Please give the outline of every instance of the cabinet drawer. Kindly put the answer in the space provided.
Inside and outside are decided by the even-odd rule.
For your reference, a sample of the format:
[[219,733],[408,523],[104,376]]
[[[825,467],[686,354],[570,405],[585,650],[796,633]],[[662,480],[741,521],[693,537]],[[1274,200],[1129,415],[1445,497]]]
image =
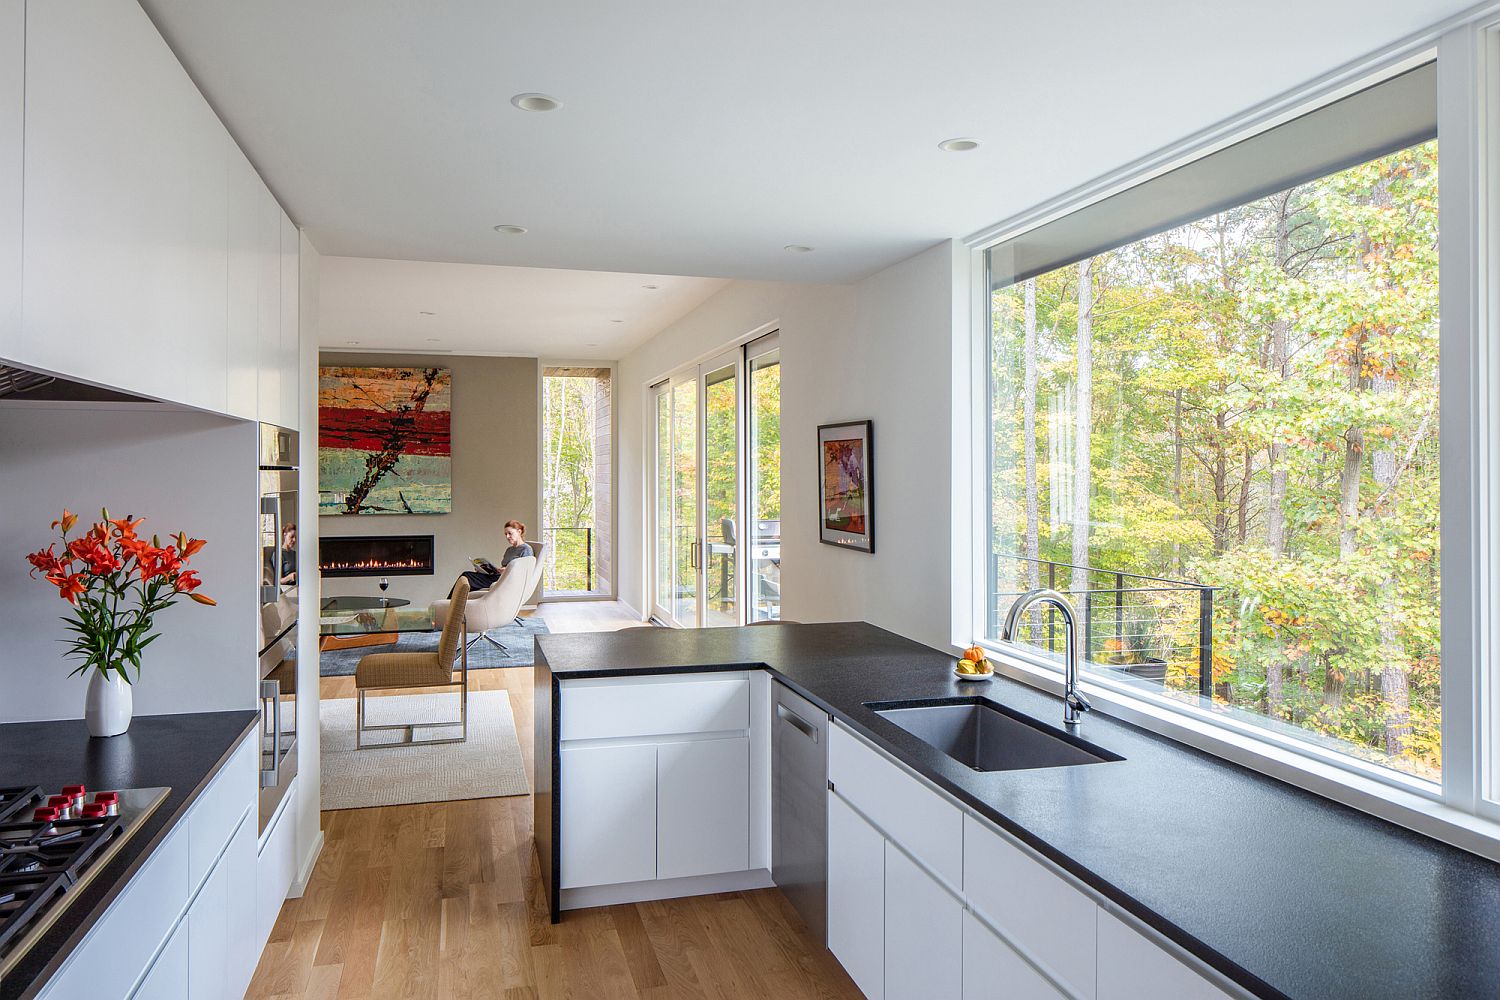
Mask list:
[[963,1000],[1070,1000],[966,909],[963,916],[962,957],[963,986],[962,990]]
[[228,843],[246,812],[255,805],[258,788],[258,770],[256,734],[252,731],[233,752],[230,758],[193,805],[187,821],[190,841],[190,886],[196,886],[205,878]]
[[879,828],[956,891],[963,886],[963,815],[957,806],[837,725],[830,728],[828,775],[837,793],[871,819]]
[[[108,970],[109,978],[124,989],[138,981],[186,908],[189,898],[187,831],[180,824],[155,851],[102,916],[42,994],[50,1000],[66,1000],[97,995],[101,970]],[[187,936],[185,929],[178,935],[185,944]]]
[[717,674],[700,674],[563,681],[561,692],[559,738],[564,741],[747,730],[749,726],[749,678],[745,672]]
[[1100,909],[1098,916],[1098,1000],[1151,1000],[1168,996],[1177,1000],[1228,1000],[1228,995],[1206,980],[1193,970],[1109,913]]
[[1004,837],[969,816],[964,818],[964,892],[971,908],[1074,995],[1085,1000],[1095,996],[1096,903]]

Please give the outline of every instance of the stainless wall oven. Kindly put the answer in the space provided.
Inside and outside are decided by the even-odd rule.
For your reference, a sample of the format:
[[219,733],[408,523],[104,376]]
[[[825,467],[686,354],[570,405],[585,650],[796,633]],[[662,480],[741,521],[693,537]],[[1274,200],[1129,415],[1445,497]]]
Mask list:
[[258,662],[261,727],[259,827],[262,832],[275,814],[297,770],[296,676],[297,670],[297,508],[298,502],[297,433],[267,424],[260,425],[259,490],[259,576],[260,630]]

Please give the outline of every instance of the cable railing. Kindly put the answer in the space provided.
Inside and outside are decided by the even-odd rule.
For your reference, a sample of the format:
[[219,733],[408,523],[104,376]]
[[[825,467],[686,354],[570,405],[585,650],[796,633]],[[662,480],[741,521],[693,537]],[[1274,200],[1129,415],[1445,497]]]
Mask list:
[[593,540],[593,530],[591,526],[543,527],[543,534],[546,545],[544,557],[547,567],[547,590],[554,592],[592,592],[595,586]]
[[[1214,689],[1213,641],[1213,587],[1166,578],[1005,554],[990,554],[990,577],[993,600],[989,607],[988,636],[999,637],[1000,625],[1014,600],[1031,588],[1028,563],[1037,566],[1036,585],[1063,592],[1073,602],[1080,620],[1080,663],[1093,672],[1121,676],[1173,689],[1196,692],[1201,697],[1212,700]],[[1062,619],[1055,609],[1042,604],[1022,619],[1016,639],[1057,655],[1063,651],[1064,633]]]

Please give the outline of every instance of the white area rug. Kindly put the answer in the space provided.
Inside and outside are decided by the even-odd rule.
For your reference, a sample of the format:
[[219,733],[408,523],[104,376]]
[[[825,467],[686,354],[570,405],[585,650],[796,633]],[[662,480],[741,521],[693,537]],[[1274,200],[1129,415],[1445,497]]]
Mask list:
[[[320,705],[321,740],[321,808],[331,810],[528,794],[529,787],[510,703],[505,690],[470,692],[467,742],[432,746],[371,746],[372,742],[393,742],[405,734],[399,730],[367,735],[366,749],[355,750],[355,698],[323,700]],[[389,724],[457,719],[458,694],[452,693],[366,697],[366,724]],[[457,724],[418,731],[418,738],[458,736]]]

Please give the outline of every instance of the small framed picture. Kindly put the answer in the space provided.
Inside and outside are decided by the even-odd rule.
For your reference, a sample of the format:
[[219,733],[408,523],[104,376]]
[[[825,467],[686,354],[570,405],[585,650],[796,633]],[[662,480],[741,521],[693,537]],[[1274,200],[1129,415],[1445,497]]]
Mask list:
[[823,543],[870,553],[874,551],[873,494],[873,436],[872,421],[864,420],[818,426],[819,474],[819,521],[820,539]]

